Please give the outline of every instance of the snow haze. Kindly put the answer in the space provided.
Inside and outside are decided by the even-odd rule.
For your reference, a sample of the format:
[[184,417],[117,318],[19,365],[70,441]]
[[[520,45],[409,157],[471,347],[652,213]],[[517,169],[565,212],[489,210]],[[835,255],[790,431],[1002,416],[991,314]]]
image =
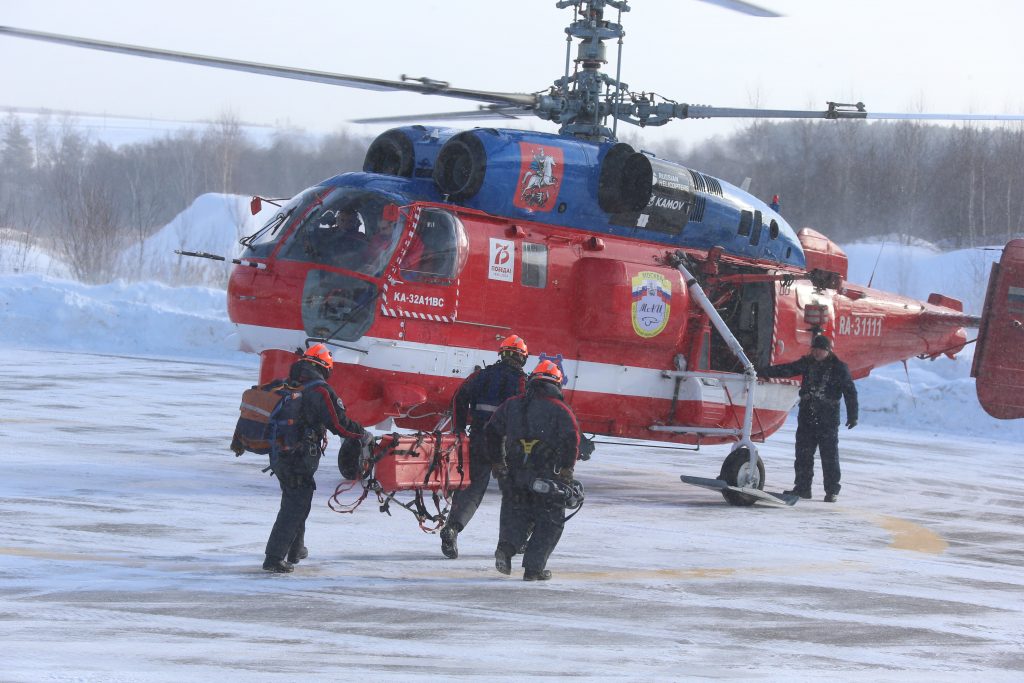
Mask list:
[[[694,0],[636,0],[621,20],[626,30],[621,77],[635,91],[655,92],[674,101],[729,107],[823,110],[827,101],[864,102],[870,112],[905,112],[1021,114],[1024,98],[1015,84],[1019,79],[1018,30],[1024,22],[1024,4],[1002,0],[974,0],[968,8],[956,0],[764,0],[758,3],[785,16],[771,19],[750,17]],[[478,0],[339,2],[311,0],[294,9],[266,0],[239,2],[95,0],[91,2],[0,0],[0,25],[277,65],[395,80],[403,74],[446,81],[457,87],[489,91],[532,93],[544,90],[563,74],[565,58],[564,28],[572,19],[572,11],[555,9],[555,0],[485,3]],[[73,110],[115,117],[130,115],[153,119],[214,120],[228,112],[247,122],[326,133],[359,118],[475,109],[471,102],[412,94],[348,89],[62,47],[0,37],[0,62],[18,67],[6,70],[0,107]],[[628,127],[649,148],[668,138],[693,142],[746,125],[747,121],[693,120],[653,130]],[[528,117],[515,125],[552,131],[553,125]],[[615,76],[617,45],[608,41],[609,74]],[[386,126],[354,126],[358,133],[377,134]]]
[[[72,282],[59,262],[40,253],[0,252],[0,387],[0,450],[5,468],[0,503],[0,635],[6,647],[0,674],[2,681],[216,681],[660,680],[1019,681],[1024,673],[1023,478],[1019,465],[1024,424],[989,419],[976,404],[969,356],[929,362],[882,368],[860,382],[861,425],[840,435],[844,490],[834,506],[823,503],[819,473],[811,500],[786,509],[729,507],[716,494],[681,484],[679,474],[715,476],[728,449],[718,446],[695,453],[603,438],[593,459],[576,469],[589,495],[551,558],[552,583],[529,584],[493,571],[499,496],[493,489],[459,541],[460,559],[443,560],[436,535],[423,534],[405,510],[382,516],[371,496],[354,515],[336,515],[325,504],[338,481],[334,439],[322,464],[306,539],[311,553],[290,576],[267,575],[259,567],[280,491],[257,455],[234,458],[227,448],[241,391],[256,379],[257,357],[237,351],[222,289],[138,281],[93,286]],[[179,246],[226,253],[248,224],[243,198],[206,195],[147,244],[148,269],[173,268]],[[920,296],[939,290],[974,306],[980,293],[950,274],[973,272],[979,252],[941,253],[886,245],[873,285]],[[767,489],[778,491],[792,484],[793,419],[759,449],[767,469]],[[867,282],[879,245],[850,245],[851,278]]]

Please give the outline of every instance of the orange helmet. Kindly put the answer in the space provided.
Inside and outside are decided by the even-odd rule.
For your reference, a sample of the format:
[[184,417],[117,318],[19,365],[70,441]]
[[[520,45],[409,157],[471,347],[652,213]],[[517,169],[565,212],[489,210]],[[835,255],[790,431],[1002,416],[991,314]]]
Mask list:
[[561,386],[563,378],[563,374],[557,365],[553,362],[549,360],[541,360],[531,373],[529,377],[530,381],[547,381]]
[[505,338],[501,343],[499,347],[499,355],[511,354],[518,357],[524,361],[528,355],[528,349],[526,344],[518,335],[512,335]]
[[330,352],[323,343],[318,343],[307,349],[303,357],[304,359],[314,363],[324,368],[330,372],[333,368],[333,358]]

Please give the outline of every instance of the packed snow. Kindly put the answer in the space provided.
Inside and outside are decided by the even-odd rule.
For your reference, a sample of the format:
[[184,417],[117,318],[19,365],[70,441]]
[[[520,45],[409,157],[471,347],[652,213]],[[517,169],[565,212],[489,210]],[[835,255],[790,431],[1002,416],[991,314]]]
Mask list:
[[[262,550],[277,508],[278,487],[256,455],[235,459],[226,448],[240,393],[255,378],[257,358],[238,351],[222,288],[174,287],[154,281],[86,285],[68,280],[59,263],[40,253],[12,261],[0,251],[0,347],[3,351],[0,444],[5,466],[0,508],[0,631],[6,646],[0,679],[12,681],[348,680],[529,679],[636,680],[1019,680],[1024,673],[1023,478],[1019,463],[1024,424],[993,420],[978,407],[969,373],[971,346],[958,358],[881,368],[859,382],[861,425],[840,435],[844,487],[837,505],[824,505],[819,476],[814,499],[789,508],[733,508],[710,492],[681,484],[679,474],[715,475],[727,448],[690,452],[602,438],[595,457],[576,470],[589,495],[548,564],[556,578],[543,586],[503,577],[492,569],[499,495],[493,489],[460,541],[460,559],[443,560],[436,535],[423,534],[409,513],[380,514],[372,497],[353,515],[334,514],[325,504],[339,479],[331,450],[322,465],[306,540],[312,554],[289,576],[261,572]],[[925,298],[931,290],[962,298],[968,310],[980,308],[980,292],[970,286],[979,251],[945,253],[885,244],[873,285]],[[150,243],[154,255],[182,246],[224,253],[238,236],[239,223],[208,216],[237,216],[241,198],[206,196]],[[793,419],[761,448],[771,491],[791,484]],[[851,245],[851,279],[867,283],[880,245]],[[191,237],[183,225],[204,226]]]

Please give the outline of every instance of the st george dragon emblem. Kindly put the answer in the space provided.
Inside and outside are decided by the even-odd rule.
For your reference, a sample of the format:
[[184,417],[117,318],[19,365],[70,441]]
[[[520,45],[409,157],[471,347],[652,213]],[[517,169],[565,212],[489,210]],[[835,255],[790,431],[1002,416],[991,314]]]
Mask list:
[[514,201],[516,206],[537,211],[549,211],[553,206],[561,184],[560,168],[562,164],[562,151],[556,147],[548,148],[538,145],[520,143],[523,161],[517,195]]

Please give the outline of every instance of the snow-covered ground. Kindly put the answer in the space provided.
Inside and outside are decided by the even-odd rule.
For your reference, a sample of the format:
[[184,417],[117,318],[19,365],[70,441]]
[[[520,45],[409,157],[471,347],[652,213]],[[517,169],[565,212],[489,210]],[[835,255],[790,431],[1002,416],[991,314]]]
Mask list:
[[[1024,543],[1024,484],[1018,444],[872,427],[869,422],[843,436],[844,489],[837,505],[824,504],[817,483],[814,498],[787,509],[729,507],[715,494],[679,483],[679,473],[714,475],[725,452],[720,447],[696,454],[640,445],[600,445],[593,459],[577,468],[589,497],[548,564],[556,578],[548,584],[528,583],[493,571],[498,499],[493,490],[460,541],[461,558],[444,560],[436,536],[423,534],[408,512],[381,515],[372,498],[352,515],[335,514],[324,504],[338,479],[331,457],[324,460],[306,538],[311,554],[290,576],[261,572],[262,548],[276,512],[278,490],[257,456],[234,457],[226,448],[241,389],[250,384],[255,367],[248,359],[209,361],[7,349],[0,370],[4,475],[0,507],[0,627],[5,647],[2,681],[435,681],[450,678],[473,680],[818,680],[899,681],[1020,680],[1024,672]],[[789,484],[793,433],[790,425],[762,448],[771,489]]]
[[[256,358],[236,351],[221,290],[144,282],[89,286],[54,277],[53,262],[45,272],[0,272],[0,404],[0,449],[4,474],[0,497],[0,635],[5,646],[0,681],[183,681],[523,679],[644,680],[1020,680],[1024,675],[1024,478],[1019,465],[1024,424],[991,420],[976,406],[968,359],[921,362],[881,369],[860,382],[862,425],[841,435],[844,488],[838,504],[824,505],[818,480],[814,499],[786,509],[729,507],[716,494],[681,484],[679,474],[717,474],[725,447],[686,453],[652,444],[602,443],[593,459],[577,469],[589,496],[549,563],[556,580],[539,586],[501,576],[493,570],[498,500],[493,491],[460,541],[461,559],[443,560],[437,537],[421,533],[409,513],[379,514],[370,499],[353,516],[333,513],[325,504],[339,477],[330,457],[324,461],[307,538],[312,555],[290,576],[269,576],[258,567],[279,494],[256,455],[235,459],[226,448],[241,391],[254,381]],[[772,491],[791,484],[793,422],[760,448]],[[911,253],[905,274],[925,290],[947,292],[948,272],[938,275]],[[864,271],[863,258],[850,248],[853,274]]]

